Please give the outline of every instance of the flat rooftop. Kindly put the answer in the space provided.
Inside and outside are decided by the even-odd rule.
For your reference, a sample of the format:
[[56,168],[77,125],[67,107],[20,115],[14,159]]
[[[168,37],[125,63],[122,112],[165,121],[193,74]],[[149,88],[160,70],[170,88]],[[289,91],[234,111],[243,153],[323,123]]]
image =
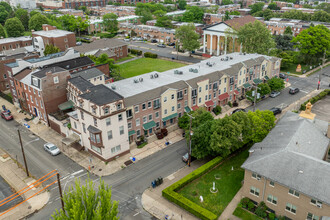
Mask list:
[[71,32],[63,30],[55,29],[56,30],[40,31],[35,31],[31,33],[34,34],[41,36],[48,37],[60,37],[65,36],[69,34],[71,34],[74,32]]
[[0,44],[4,44],[9,43],[21,41],[27,41],[32,40],[32,37],[28,36],[21,36],[23,37],[10,38],[6,38],[0,39]]

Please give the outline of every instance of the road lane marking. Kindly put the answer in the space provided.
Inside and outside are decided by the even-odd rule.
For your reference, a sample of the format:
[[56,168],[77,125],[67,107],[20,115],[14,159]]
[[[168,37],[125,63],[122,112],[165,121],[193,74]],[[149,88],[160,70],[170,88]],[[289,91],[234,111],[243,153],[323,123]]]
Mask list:
[[140,212],[137,212],[137,213],[132,216],[134,217],[140,214]]
[[70,175],[74,176],[84,171],[83,169],[80,170],[75,172]]
[[306,93],[310,93],[308,91],[300,90],[301,92]]

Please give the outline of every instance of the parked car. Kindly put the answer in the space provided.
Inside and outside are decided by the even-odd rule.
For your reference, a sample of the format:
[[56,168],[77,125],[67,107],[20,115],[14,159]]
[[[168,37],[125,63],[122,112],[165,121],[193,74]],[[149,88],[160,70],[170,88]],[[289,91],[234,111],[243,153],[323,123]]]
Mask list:
[[61,153],[58,147],[51,143],[47,143],[45,144],[44,145],[44,150],[49,153],[53,156],[55,156]]
[[125,38],[124,40],[125,42],[129,42],[131,40],[129,38]]
[[81,39],[89,41],[92,39],[85,37],[81,37]]
[[76,42],[77,47],[78,46],[82,45],[82,42],[78,41],[79,42]]
[[175,46],[175,43],[173,42],[171,43],[169,43],[168,46]]
[[272,111],[274,115],[280,114],[282,111],[280,108],[274,107],[269,110]]
[[1,117],[7,121],[12,120],[13,120],[13,117],[10,112],[6,110],[7,111],[2,111],[1,113]]
[[274,98],[278,96],[279,94],[280,96],[280,92],[278,91],[273,91],[270,93],[270,97]]
[[291,94],[295,94],[299,92],[299,88],[290,88],[289,93]]
[[[186,163],[188,163],[189,158],[189,154],[187,153],[182,156],[182,161]],[[196,158],[192,156],[191,157],[191,162],[197,159],[198,158]]]
[[157,47],[166,48],[166,45],[164,44],[158,44]]
[[284,79],[288,78],[287,77],[286,74],[282,73],[280,73],[279,76],[279,78]]
[[240,111],[245,112],[246,112],[246,110],[241,108],[239,108],[235,109],[232,113],[233,114],[237,112],[242,112]]
[[144,39],[140,37],[136,38],[137,41],[143,41]]
[[159,42],[155,39],[153,39],[152,38],[151,43],[157,43]]

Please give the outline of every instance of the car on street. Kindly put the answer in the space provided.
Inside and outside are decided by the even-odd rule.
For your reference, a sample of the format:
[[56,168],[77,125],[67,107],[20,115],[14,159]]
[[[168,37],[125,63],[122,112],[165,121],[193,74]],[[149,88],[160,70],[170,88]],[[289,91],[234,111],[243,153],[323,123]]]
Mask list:
[[83,42],[79,41],[77,42],[76,43],[77,47],[78,46],[82,45],[82,43]]
[[272,111],[274,115],[280,114],[282,111],[280,108],[274,107],[269,110]]
[[171,43],[169,43],[168,46],[175,46],[175,43],[173,42]]
[[129,42],[131,40],[129,38],[125,38],[124,40],[125,42]]
[[58,147],[51,143],[47,143],[45,144],[44,145],[44,150],[49,153],[53,156],[55,156],[61,153]]
[[166,45],[164,44],[158,44],[157,47],[166,48]]
[[299,88],[290,88],[289,90],[289,94],[295,94],[299,92]]
[[157,43],[159,42],[155,39],[153,39],[152,38],[151,43]]
[[12,120],[13,120],[13,117],[10,112],[6,110],[7,111],[2,111],[1,113],[1,117],[7,121]]
[[91,39],[86,37],[81,37],[81,39],[88,41],[92,40]]
[[[186,163],[188,163],[189,158],[189,154],[187,153],[182,156],[182,161]],[[196,158],[192,156],[191,157],[191,162],[197,159],[198,158]]]
[[136,41],[143,41],[144,39],[140,37],[136,38]]
[[240,111],[245,112],[246,112],[246,110],[241,108],[239,108],[235,109],[232,113],[233,114],[237,112],[242,112]]
[[279,78],[284,79],[288,78],[287,77],[286,74],[282,73],[280,73],[279,76]]
[[280,96],[280,92],[278,91],[273,91],[270,93],[270,97],[274,98],[278,96],[279,94]]

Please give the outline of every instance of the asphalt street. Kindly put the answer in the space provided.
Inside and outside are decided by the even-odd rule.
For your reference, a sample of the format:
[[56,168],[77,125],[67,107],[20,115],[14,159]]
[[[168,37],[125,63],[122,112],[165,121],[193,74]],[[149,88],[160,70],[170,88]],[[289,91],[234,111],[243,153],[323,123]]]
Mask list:
[[129,44],[129,48],[132,49],[136,49],[141,50],[144,52],[149,52],[157,54],[159,56],[169,58],[174,58],[179,60],[193,63],[197,63],[201,61],[201,59],[198,59],[193,57],[185,56],[180,56],[182,55],[177,56],[176,54],[172,54],[172,51],[175,51],[175,48],[172,46],[166,46],[166,48],[157,47],[157,43],[153,44],[135,41],[130,41]]
[[[10,196],[13,194],[14,194],[10,186],[0,175],[0,201],[1,201]],[[15,205],[23,200],[20,196],[16,198],[1,206],[0,208],[0,212],[2,212],[6,210]],[[0,203],[5,203],[3,202],[2,202]]]

